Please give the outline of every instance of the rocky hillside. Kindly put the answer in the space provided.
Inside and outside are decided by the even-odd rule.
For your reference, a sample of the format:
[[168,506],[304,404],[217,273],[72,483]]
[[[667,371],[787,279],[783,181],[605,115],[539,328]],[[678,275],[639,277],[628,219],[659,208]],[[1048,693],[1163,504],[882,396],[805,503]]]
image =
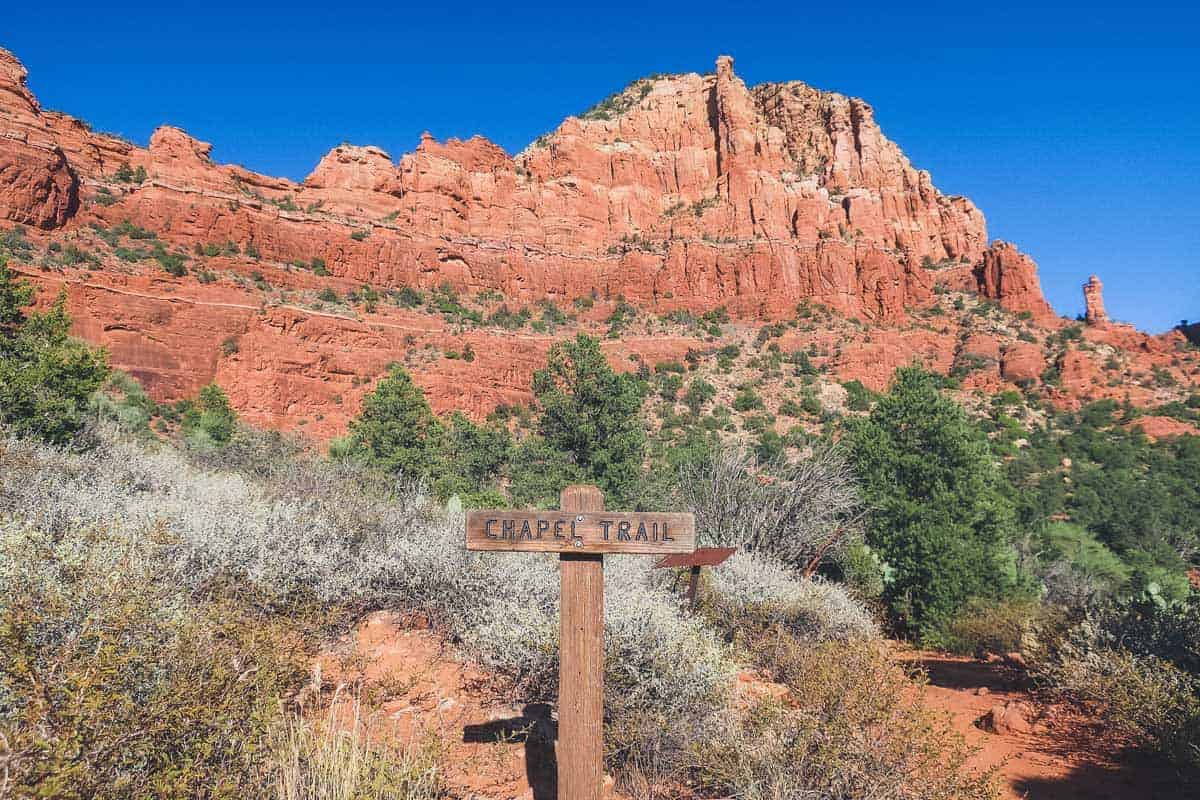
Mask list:
[[26,71],[13,55],[0,49],[0,218],[16,226],[0,243],[14,268],[35,279],[47,298],[65,288],[80,336],[109,348],[113,363],[140,378],[157,400],[184,397],[216,379],[251,422],[327,436],[340,434],[370,382],[393,360],[407,363],[438,410],[461,408],[475,415],[528,399],[529,378],[554,340],[581,330],[607,334],[610,359],[623,368],[685,359],[705,365],[729,344],[753,344],[763,323],[781,323],[772,337],[785,351],[804,349],[824,375],[881,388],[894,368],[916,360],[961,379],[964,391],[1021,387],[1068,406],[1093,397],[1113,397],[1149,407],[1179,399],[1198,382],[1197,352],[1179,332],[1155,338],[1107,320],[1097,278],[1085,287],[1089,310],[1083,326],[1058,318],[1043,298],[1033,261],[1006,242],[988,242],[984,215],[966,198],[945,196],[880,130],[867,103],[793,82],[746,87],[723,56],[712,73],[642,78],[514,155],[481,137],[439,143],[429,136],[397,162],[379,148],[341,145],[326,155],[302,184],[211,161],[210,146],[173,127],[158,128],[145,149],[43,108],[26,86]]

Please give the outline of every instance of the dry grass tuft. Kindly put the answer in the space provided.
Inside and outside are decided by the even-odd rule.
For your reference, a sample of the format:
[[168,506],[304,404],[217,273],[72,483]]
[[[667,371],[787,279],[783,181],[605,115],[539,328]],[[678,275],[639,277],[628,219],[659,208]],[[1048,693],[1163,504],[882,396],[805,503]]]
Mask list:
[[934,800],[993,800],[999,796],[994,774],[971,771],[965,764],[972,751],[946,721],[923,707],[909,675],[895,663],[880,642],[832,643],[813,646],[785,637],[762,639],[755,652],[756,659],[790,689],[785,699],[764,699],[714,732],[698,748],[696,770],[706,791],[747,800],[788,800],[805,797],[847,800],[854,798],[882,798]]
[[324,717],[313,721],[294,714],[284,717],[273,729],[270,742],[275,771],[275,800],[437,800],[448,796],[440,765],[442,747],[438,741],[431,739],[419,745],[399,748],[372,741],[368,735],[359,697],[343,699],[338,691],[334,696]]

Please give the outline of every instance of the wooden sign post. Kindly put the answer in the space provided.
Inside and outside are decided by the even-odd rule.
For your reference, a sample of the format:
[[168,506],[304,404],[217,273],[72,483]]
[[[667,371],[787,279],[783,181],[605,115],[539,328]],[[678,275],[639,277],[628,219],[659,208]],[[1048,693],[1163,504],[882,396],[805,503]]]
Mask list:
[[558,797],[562,800],[601,800],[603,785],[603,730],[604,618],[603,563],[604,553],[647,554],[691,553],[695,545],[694,515],[673,513],[604,513],[604,495],[596,486],[569,486],[561,492],[559,512],[485,510],[468,512],[466,524],[466,545],[469,550],[555,552],[560,553],[561,607],[560,681],[557,755],[558,771]]

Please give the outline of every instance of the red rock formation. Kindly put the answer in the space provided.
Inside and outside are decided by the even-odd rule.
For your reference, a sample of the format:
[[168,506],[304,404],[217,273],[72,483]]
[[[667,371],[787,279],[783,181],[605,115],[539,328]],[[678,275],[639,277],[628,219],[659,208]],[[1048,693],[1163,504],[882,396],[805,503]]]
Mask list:
[[[966,199],[943,197],[880,131],[868,104],[798,84],[766,84],[749,91],[723,56],[714,76],[684,75],[638,82],[621,95],[615,112],[572,118],[514,159],[483,138],[438,143],[427,137],[396,165],[378,148],[341,146],[327,155],[302,186],[211,163],[209,146],[169,126],[154,133],[148,152],[90,132],[62,115],[23,126],[61,145],[59,168],[69,165],[88,181],[104,180],[122,163],[147,167],[150,191],[130,193],[116,213],[182,240],[200,237],[254,238],[264,257],[282,260],[321,257],[334,273],[378,284],[432,285],[448,280],[463,289],[496,289],[523,299],[581,294],[595,289],[655,307],[702,310],[723,304],[743,316],[786,316],[800,299],[813,300],[864,319],[900,319],[906,307],[928,300],[935,275],[915,267],[922,262],[948,264],[948,278],[983,258],[986,239],[983,217]],[[71,203],[50,204],[53,213],[32,215],[26,202],[7,201],[6,214],[53,227],[64,224]],[[19,79],[7,105],[36,106]],[[365,229],[382,235],[358,244],[347,243],[350,234]],[[8,143],[1,151],[11,161],[30,162]],[[52,163],[26,167],[43,177],[53,173]],[[8,185],[39,183],[34,176]]]
[[1107,324],[1109,319],[1103,302],[1103,285],[1097,276],[1093,274],[1083,286],[1083,292],[1086,306],[1085,319],[1089,325],[1098,326]]
[[0,217],[18,223],[44,228],[60,227],[78,208],[78,182],[68,165],[62,150],[56,147],[46,148],[20,143],[8,143],[0,157]]
[[1200,427],[1188,422],[1179,420],[1169,417],[1153,415],[1148,415],[1135,419],[1127,427],[1140,429],[1150,439],[1155,440],[1184,435],[1200,436]]
[[26,85],[27,71],[9,52],[0,49],[0,218],[41,228],[53,228],[63,225],[79,206],[78,181],[67,160],[66,156],[55,140],[39,131],[40,106]]
[[1042,294],[1035,264],[1028,256],[1019,252],[1015,246],[1007,242],[997,241],[983,255],[983,260],[977,271],[980,293],[989,298],[995,299],[1006,309],[1017,312],[1028,312],[1037,320],[1044,322],[1051,320],[1056,316]]
[[373,146],[361,147],[344,144],[335,148],[325,155],[314,170],[305,180],[305,185],[316,188],[341,189],[349,191],[390,193],[401,191],[399,172],[389,155],[381,149]]
[[[394,360],[407,359],[437,409],[463,408],[476,413],[528,398],[529,378],[555,337],[484,329],[461,331],[437,318],[393,309],[349,319],[245,288],[255,274],[285,292],[450,285],[463,292],[500,291],[511,304],[620,297],[652,313],[725,307],[740,321],[793,318],[798,302],[819,304],[868,325],[807,336],[796,347],[822,341],[824,367],[882,389],[895,367],[917,361],[947,373],[959,352],[998,362],[968,379],[974,389],[1039,378],[1051,353],[989,330],[963,334],[964,321],[944,315],[934,325],[916,325],[908,311],[936,305],[935,289],[973,291],[1046,327],[1061,325],[1041,294],[1034,262],[1007,243],[988,245],[984,216],[967,198],[943,196],[880,130],[868,103],[794,82],[746,87],[723,56],[713,75],[675,75],[637,81],[592,111],[567,120],[514,157],[482,137],[438,142],[428,135],[395,163],[379,148],[342,145],[329,152],[302,184],[212,162],[211,146],[174,127],[157,129],[146,149],[90,130],[80,120],[40,109],[15,58],[0,49],[0,217],[50,231],[31,236],[89,246],[104,256],[103,267],[27,273],[51,291],[65,283],[80,334],[111,349],[114,363],[139,375],[158,399],[181,398],[215,377],[252,421],[331,435],[340,431],[371,379]],[[126,221],[153,231],[165,248],[189,253],[233,241],[240,254],[209,257],[201,266],[224,276],[211,286],[166,275],[153,260],[122,262],[91,231]],[[1086,338],[1186,376],[1182,367],[1168,367],[1179,343],[1112,326],[1087,329]],[[699,340],[648,334],[605,343],[614,365],[679,358]],[[1075,391],[1116,393],[1101,377],[1099,357],[1073,352],[1063,370],[1066,403]],[[146,181],[113,180],[122,164],[146,170]],[[475,362],[431,357],[469,345]],[[328,277],[288,266],[322,261]]]
[[1046,362],[1039,345],[1018,341],[1007,346],[1003,353],[1001,361],[1001,374],[1004,379],[1013,383],[1022,384],[1038,380],[1046,368]]

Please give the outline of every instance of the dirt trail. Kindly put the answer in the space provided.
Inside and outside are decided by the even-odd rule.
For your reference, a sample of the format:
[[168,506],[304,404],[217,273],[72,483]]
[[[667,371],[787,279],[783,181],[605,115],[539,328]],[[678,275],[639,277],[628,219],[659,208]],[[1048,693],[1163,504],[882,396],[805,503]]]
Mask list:
[[[556,800],[553,721],[548,706],[513,706],[490,693],[488,676],[448,653],[434,632],[413,627],[394,614],[378,613],[365,619],[355,631],[319,657],[324,695],[329,698],[337,686],[359,687],[380,709],[367,724],[372,736],[417,746],[437,742],[451,790],[466,800]],[[1171,767],[1136,756],[1122,742],[1108,738],[1097,724],[1069,707],[1040,704],[1021,683],[1020,674],[1001,665],[933,652],[897,649],[897,659],[925,670],[930,679],[924,695],[926,705],[949,714],[953,727],[977,750],[972,766],[998,769],[1007,800],[1153,800],[1186,797]],[[1026,707],[1029,732],[987,732],[977,723],[994,708],[1013,703]],[[610,788],[610,800],[622,800]]]
[[[1183,797],[1175,772],[1167,765],[1133,753],[1124,742],[1110,737],[1097,723],[1068,706],[1040,704],[1022,684],[1021,675],[999,663],[991,663],[939,653],[901,650],[899,659],[923,668],[929,676],[925,702],[931,707],[949,713],[954,728],[979,750],[972,763],[980,768],[998,768],[1006,798],[1027,798],[1031,800],[1150,800]],[[988,732],[978,724],[994,707],[1004,707],[1011,702],[1026,707],[1030,732]]]

